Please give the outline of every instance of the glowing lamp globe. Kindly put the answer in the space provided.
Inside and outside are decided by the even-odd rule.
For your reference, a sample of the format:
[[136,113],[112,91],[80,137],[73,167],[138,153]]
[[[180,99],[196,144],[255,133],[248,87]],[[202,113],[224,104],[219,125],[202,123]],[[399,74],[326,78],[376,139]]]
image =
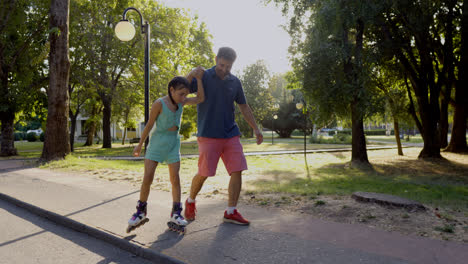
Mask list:
[[135,29],[133,25],[128,21],[126,20],[122,20],[116,25],[115,29],[115,33],[118,38],[122,41],[130,41],[135,35]]

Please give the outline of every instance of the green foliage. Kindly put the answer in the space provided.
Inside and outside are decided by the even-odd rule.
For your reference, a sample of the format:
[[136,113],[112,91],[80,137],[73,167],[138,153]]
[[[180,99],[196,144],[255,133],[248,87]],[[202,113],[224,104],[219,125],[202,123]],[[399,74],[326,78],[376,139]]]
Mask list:
[[[73,109],[78,109],[81,103],[85,108],[85,115],[97,114],[88,105],[87,98],[95,98],[97,94],[101,101],[112,105],[112,121],[118,122],[124,127],[128,127],[135,123],[143,120],[144,108],[144,47],[143,36],[140,30],[140,18],[136,12],[132,11],[127,13],[127,17],[136,29],[136,34],[133,40],[126,42],[119,41],[114,33],[114,28],[121,18],[122,12],[129,6],[134,6],[142,13],[144,20],[149,22],[151,39],[150,46],[150,103],[167,93],[167,83],[176,75],[186,75],[192,67],[201,65],[207,68],[212,66],[215,57],[212,48],[211,37],[204,23],[199,23],[196,18],[191,18],[185,10],[166,7],[155,1],[135,1],[123,0],[115,1],[107,0],[98,2],[86,0],[71,2],[72,15],[70,19],[71,25],[70,45],[72,62],[71,81],[76,84],[81,91],[80,95],[71,94]],[[196,119],[196,111],[187,111],[183,117],[183,123],[190,122],[194,123]],[[193,131],[194,125],[184,126]]]
[[[272,110],[274,102],[269,90],[268,89],[268,82],[270,78],[270,74],[264,61],[260,61],[248,66],[244,69],[243,74],[239,78],[241,81],[247,102],[251,108],[254,116],[257,122],[260,123],[267,118],[268,115],[272,116]],[[238,117],[238,122],[242,135],[248,137],[252,137],[253,133],[252,129],[243,118]]]
[[16,141],[20,141],[25,139],[26,137],[26,133],[21,131],[19,132],[15,132],[14,135],[14,140]]
[[46,133],[42,132],[39,137],[40,141],[43,142],[45,141],[45,134]]
[[315,134],[311,137],[310,137],[309,141],[310,143],[323,144],[350,144],[352,143],[352,139],[351,135],[345,134],[336,134],[331,138],[324,138],[324,137],[319,135],[319,136]]
[[26,138],[28,142],[34,142],[38,140],[39,138],[36,134],[35,132],[31,132],[29,133],[28,133]]
[[373,130],[366,130],[364,131],[365,135],[386,135],[386,130],[384,129],[375,129]]
[[[35,113],[37,104],[43,94],[40,89],[44,87],[47,80],[45,59],[48,51],[47,35],[43,33],[46,31],[48,23],[48,11],[49,1],[41,0],[34,0],[30,1],[22,0],[14,1],[10,0],[0,1],[0,29],[0,114],[2,117],[2,130],[7,131],[13,131],[13,127],[8,127],[13,125],[16,114],[22,111],[26,113]],[[14,137],[13,133],[9,135],[4,134],[3,138],[7,144],[2,144],[2,154],[11,156],[14,152]]]
[[190,138],[192,132],[196,129],[196,125],[195,122],[189,122],[185,121],[187,122],[182,122],[181,125],[179,133],[182,135],[183,135],[184,139],[186,139]]

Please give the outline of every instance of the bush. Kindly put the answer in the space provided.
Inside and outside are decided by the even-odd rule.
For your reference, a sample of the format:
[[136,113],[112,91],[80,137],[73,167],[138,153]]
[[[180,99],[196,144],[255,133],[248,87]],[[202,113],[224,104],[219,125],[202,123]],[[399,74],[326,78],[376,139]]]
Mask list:
[[352,137],[351,135],[343,134],[337,134],[332,137],[328,139],[321,136],[319,136],[315,135],[311,137],[309,141],[310,143],[323,144],[351,144],[352,142]]
[[352,133],[353,132],[349,129],[345,130],[337,131],[337,135],[341,135],[339,134],[346,135],[351,135]]
[[45,141],[45,135],[43,131],[40,135],[40,141],[43,142]]
[[314,134],[311,138],[310,136],[309,143],[314,143],[319,144],[323,143],[324,144],[328,143],[326,139],[323,138],[323,136],[317,136],[317,134]]
[[31,132],[27,134],[27,141],[30,142],[34,142],[38,140],[38,137],[35,132]]
[[386,130],[384,129],[375,129],[373,130],[366,130],[364,131],[365,135],[386,135]]
[[14,135],[14,140],[16,141],[20,141],[24,139],[24,133],[22,132],[15,132]]
[[344,134],[338,134],[333,136],[333,143],[338,144],[351,144],[352,142],[352,136],[350,134],[346,134],[342,133]]

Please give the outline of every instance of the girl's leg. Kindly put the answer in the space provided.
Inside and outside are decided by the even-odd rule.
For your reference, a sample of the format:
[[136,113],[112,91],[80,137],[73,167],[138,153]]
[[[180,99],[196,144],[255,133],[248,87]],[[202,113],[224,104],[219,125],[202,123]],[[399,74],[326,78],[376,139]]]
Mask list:
[[157,168],[158,162],[147,159],[145,159],[144,164],[144,176],[140,192],[140,201],[142,202],[146,202],[148,198],[150,190],[151,185],[153,181],[156,168]]
[[181,190],[179,173],[180,167],[180,162],[181,161],[170,164],[168,164],[169,171],[171,184],[172,186],[172,192],[173,202],[178,203],[180,203],[181,199]]

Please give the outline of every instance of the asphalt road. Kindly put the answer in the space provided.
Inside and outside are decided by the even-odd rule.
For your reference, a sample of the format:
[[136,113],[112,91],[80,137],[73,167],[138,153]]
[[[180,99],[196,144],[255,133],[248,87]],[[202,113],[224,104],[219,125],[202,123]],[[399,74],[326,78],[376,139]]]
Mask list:
[[102,241],[56,224],[9,203],[0,200],[0,224],[1,228],[0,245],[0,264],[28,264],[32,263],[39,264],[61,263],[65,264],[94,263],[99,264],[122,263],[149,264],[150,262]]

